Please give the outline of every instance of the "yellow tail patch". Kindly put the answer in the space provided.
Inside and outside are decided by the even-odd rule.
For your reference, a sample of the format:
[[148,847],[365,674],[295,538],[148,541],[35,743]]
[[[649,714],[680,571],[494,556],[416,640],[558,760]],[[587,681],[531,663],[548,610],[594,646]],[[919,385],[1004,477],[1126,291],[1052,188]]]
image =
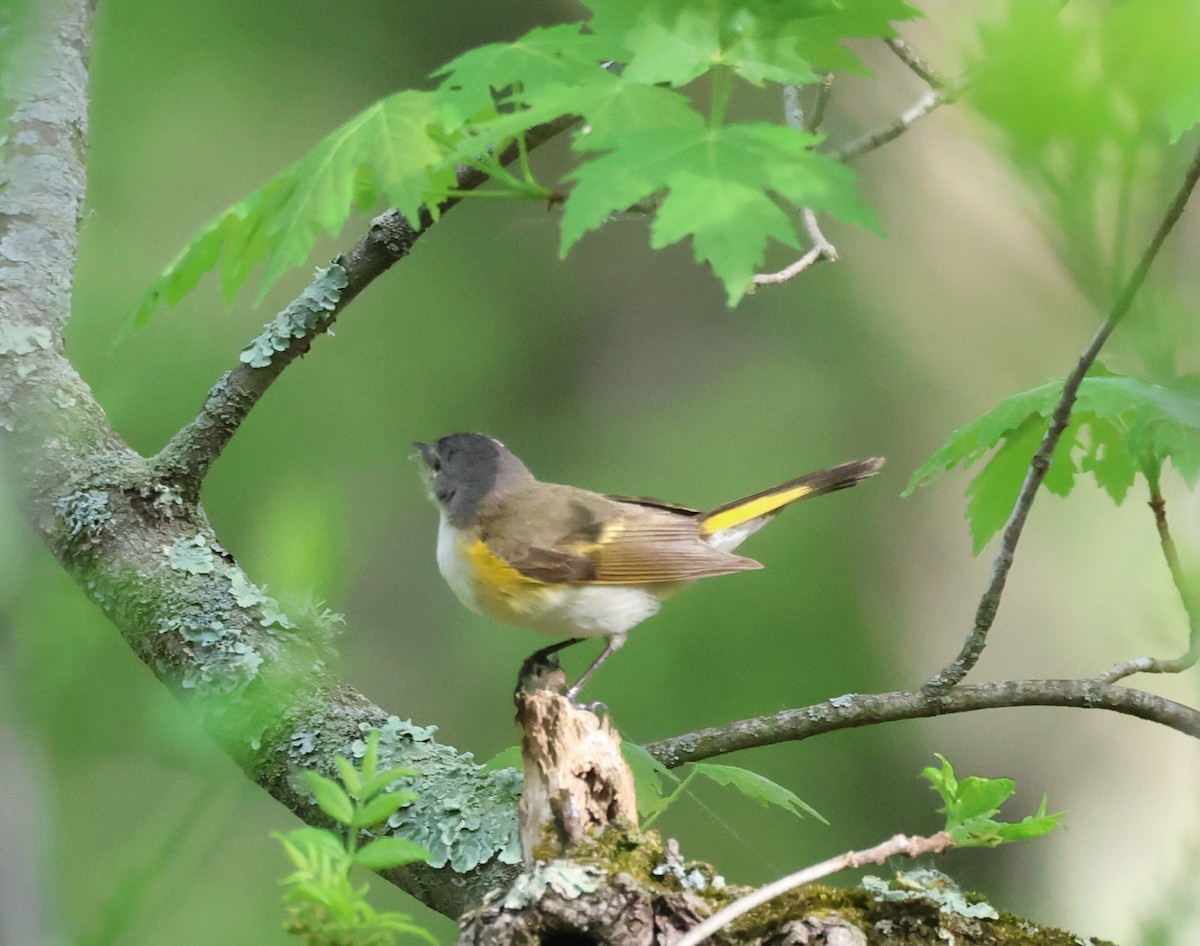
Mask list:
[[745,501],[714,513],[703,520],[701,528],[703,534],[709,535],[733,528],[751,520],[775,511],[813,492],[814,488],[812,484],[798,484],[777,491],[751,497]]

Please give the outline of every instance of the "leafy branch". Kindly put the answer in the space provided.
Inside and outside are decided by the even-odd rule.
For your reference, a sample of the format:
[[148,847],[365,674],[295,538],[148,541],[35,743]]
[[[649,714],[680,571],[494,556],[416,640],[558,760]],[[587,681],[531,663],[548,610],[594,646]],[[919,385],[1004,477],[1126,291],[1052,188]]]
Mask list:
[[1091,369],[1104,345],[1130,309],[1166,239],[1180,219],[1200,176],[1200,150],[1197,150],[1175,195],[1149,243],[1105,320],[1081,355],[1073,371],[1067,376],[1052,414],[1051,420],[1032,459],[1004,531],[1000,549],[994,562],[992,578],[979,603],[974,625],[958,656],[930,679],[926,686],[928,690],[937,691],[957,685],[975,665],[985,648],[988,633],[995,619],[1016,548],[1034,500],[1051,467],[1055,451],[1070,422],[1073,409],[1086,375]]
[[379,768],[379,730],[373,729],[366,739],[363,760],[357,768],[343,755],[334,756],[340,779],[336,781],[309,769],[304,776],[320,810],[342,828],[336,832],[325,828],[303,827],[278,837],[295,869],[283,882],[289,915],[285,928],[314,946],[388,946],[396,935],[414,935],[435,946],[437,941],[430,932],[404,913],[376,911],[366,899],[367,885],[356,886],[350,876],[352,867],[384,870],[429,860],[430,852],[408,839],[392,836],[374,838],[360,847],[360,832],[382,822],[417,799],[416,793],[405,789],[388,790],[393,783],[420,775],[415,769],[404,767]]

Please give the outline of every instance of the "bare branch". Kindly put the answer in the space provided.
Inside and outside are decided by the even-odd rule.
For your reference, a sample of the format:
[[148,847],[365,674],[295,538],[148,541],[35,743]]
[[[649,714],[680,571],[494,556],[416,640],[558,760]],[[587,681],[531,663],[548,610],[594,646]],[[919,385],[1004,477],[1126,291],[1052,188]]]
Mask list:
[[1031,460],[1027,474],[1003,534],[1000,550],[994,562],[992,578],[979,603],[973,628],[956,659],[940,671],[924,687],[928,690],[939,690],[956,685],[976,664],[986,645],[987,636],[995,618],[1016,548],[1033,502],[1051,464],[1054,450],[1069,422],[1080,385],[1107,340],[1129,310],[1165,240],[1180,218],[1200,175],[1200,150],[1197,150],[1180,186],[1150,242],[1105,321],[1095,334],[1065,382],[1063,390],[1041,444]]
[[904,41],[898,38],[884,40],[888,47],[905,65],[932,88],[936,90],[945,88],[951,81],[937,72]]
[[745,749],[810,738],[822,734],[869,725],[1006,707],[1050,706],[1108,710],[1162,724],[1200,740],[1200,710],[1139,690],[1110,684],[1098,679],[1069,679],[1015,680],[959,686],[946,690],[843,695],[819,704],[691,732],[646,744],[644,748],[669,768]]
[[830,157],[837,161],[845,163],[854,158],[883,146],[908,131],[911,126],[941,106],[954,100],[962,91],[964,84],[961,80],[956,80],[939,89],[932,89],[923,94],[916,102],[891,121],[856,138],[830,153]]
[[[752,280],[753,287],[786,283],[816,263],[822,261],[837,262],[838,254],[836,248],[824,235],[814,212],[806,207],[801,211],[804,227],[813,247],[795,262],[777,272],[755,275]],[[784,103],[785,121],[789,127],[812,132],[819,127],[832,87],[832,76],[826,74],[818,86],[813,111],[807,118],[800,104],[799,87],[790,85],[784,87]]]
[[[328,269],[320,270],[311,284],[266,327],[255,343],[269,358],[244,358],[212,387],[197,418],[181,429],[152,461],[157,475],[174,483],[187,499],[197,496],[205,475],[256,403],[290,363],[307,353],[317,335],[327,332],[343,309],[367,286],[409,253],[416,240],[434,224],[434,217],[423,209],[417,230],[397,212],[391,209],[373,220],[367,233],[348,251],[339,256]],[[565,117],[530,130],[526,137],[525,149],[535,148],[569,128],[578,119]],[[474,191],[490,179],[478,168],[463,166],[457,174],[456,192]],[[518,158],[521,151],[513,144],[500,155],[500,162],[507,165]],[[439,217],[464,199],[461,192],[439,204]]]
[[899,834],[871,848],[847,852],[796,872],[757,889],[731,903],[691,929],[673,946],[696,946],[743,915],[795,888],[809,884],[835,873],[869,864],[882,864],[892,857],[900,855],[911,857],[940,853],[955,844],[950,834],[944,831],[928,837],[911,837]]

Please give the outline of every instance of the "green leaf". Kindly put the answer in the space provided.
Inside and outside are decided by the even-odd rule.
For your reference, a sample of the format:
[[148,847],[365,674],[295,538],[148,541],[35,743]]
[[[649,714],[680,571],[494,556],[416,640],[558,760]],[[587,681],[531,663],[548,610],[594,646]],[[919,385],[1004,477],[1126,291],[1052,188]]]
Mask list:
[[317,803],[323,812],[341,824],[348,825],[353,823],[354,805],[342,787],[332,780],[314,771],[309,770],[304,773],[310,789],[314,795]]
[[664,791],[664,783],[678,784],[678,780],[668,769],[641,746],[628,740],[623,740],[621,746],[623,758],[630,769],[634,779],[635,793],[639,814],[644,818],[658,809],[666,795]]
[[487,772],[511,768],[519,770],[523,770],[523,762],[521,748],[518,744],[504,749],[483,763],[483,770]]
[[951,834],[959,846],[992,846],[1040,836],[1060,825],[1063,813],[1047,814],[1044,795],[1037,813],[1016,823],[1001,822],[994,819],[1000,807],[1015,792],[1015,784],[1010,778],[990,779],[972,776],[957,781],[952,766],[943,755],[935,754],[941,762],[940,768],[926,767],[922,774],[942,799],[943,805],[937,810],[946,815],[945,830]]
[[379,772],[372,778],[365,782],[360,797],[369,798],[395,781],[407,778],[418,778],[420,773],[416,770],[409,767],[392,767]]
[[[1114,374],[1098,364],[1081,384],[1071,420],[1056,448],[1043,485],[1060,496],[1069,495],[1078,472],[1090,473],[1116,504],[1123,502],[1137,473],[1154,475],[1168,459],[1190,488],[1200,480],[1200,380],[1184,376],[1163,385]],[[1056,380],[1003,400],[996,408],[954,432],[947,442],[915,471],[904,492],[906,496],[956,466],[971,466],[995,447],[995,452],[969,486],[967,515],[976,553],[1002,528],[1009,517],[1032,458],[1043,437],[1062,390],[1062,380]]]
[[362,777],[359,771],[355,769],[350,760],[340,755],[335,755],[334,761],[338,771],[340,779],[351,798],[359,798],[363,783]]
[[370,841],[356,852],[354,856],[355,863],[372,870],[384,870],[407,864],[427,861],[431,855],[428,851],[414,842],[407,839],[395,837],[385,837]]
[[600,35],[620,41],[630,77],[648,83],[687,84],[716,66],[727,67],[747,81],[757,85],[765,81],[803,83],[812,81],[816,71],[842,69],[866,73],[859,59],[842,44],[849,39],[893,36],[892,22],[918,16],[916,9],[898,0],[794,0],[788,4],[764,0],[649,0],[594,0],[588,3],[595,13],[589,25]]
[[355,814],[354,823],[358,826],[370,826],[384,822],[396,811],[413,803],[419,796],[415,791],[399,790],[379,795],[364,803]]
[[853,176],[846,168],[811,152],[816,138],[783,126],[753,123],[706,127],[698,120],[688,128],[655,128],[622,136],[615,149],[582,165],[567,176],[578,183],[568,200],[563,214],[561,252],[565,253],[585,232],[600,226],[610,215],[665,189],[652,230],[651,245],[658,249],[691,235],[697,261],[708,262],[725,285],[730,306],[736,303],[749,288],[753,274],[762,263],[769,238],[794,247],[798,242],[794,224],[776,201],[779,197],[798,208],[805,207],[869,225],[875,220],[853,189]]
[[436,70],[434,75],[441,77],[441,115],[445,129],[452,132],[476,116],[494,111],[500,102],[530,104],[536,90],[546,86],[584,85],[603,73],[602,62],[611,58],[613,50],[594,34],[582,33],[579,24],[565,24],[547,28],[535,28],[513,42],[488,44],[468,51]]
[[694,763],[693,767],[697,773],[721,785],[731,787],[763,805],[779,807],[799,817],[808,814],[825,824],[829,823],[823,816],[788,789],[758,773],[734,766],[706,763]]
[[336,857],[344,855],[345,851],[342,841],[329,830],[312,827],[302,827],[284,834],[273,834],[282,843],[289,857],[297,867],[303,867],[310,857],[312,851],[323,851],[327,856]]
[[439,195],[454,184],[453,166],[446,161],[447,148],[428,133],[430,126],[440,120],[440,103],[433,93],[405,91],[376,102],[326,137],[310,152],[251,195],[206,224],[170,264],[135,308],[134,323],[142,326],[160,302],[176,303],[225,257],[221,288],[231,301],[255,267],[264,266],[263,291],[283,273],[303,263],[320,233],[337,235],[351,214],[386,201],[411,220],[417,220],[421,207],[436,204]]

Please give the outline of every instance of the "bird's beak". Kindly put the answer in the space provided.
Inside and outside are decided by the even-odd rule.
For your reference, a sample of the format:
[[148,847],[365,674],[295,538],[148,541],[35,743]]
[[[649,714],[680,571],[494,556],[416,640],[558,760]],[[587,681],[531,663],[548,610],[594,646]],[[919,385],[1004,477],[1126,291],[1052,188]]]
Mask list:
[[427,468],[432,468],[434,459],[436,455],[433,447],[426,443],[422,442],[414,442],[413,446],[416,448],[421,459]]

